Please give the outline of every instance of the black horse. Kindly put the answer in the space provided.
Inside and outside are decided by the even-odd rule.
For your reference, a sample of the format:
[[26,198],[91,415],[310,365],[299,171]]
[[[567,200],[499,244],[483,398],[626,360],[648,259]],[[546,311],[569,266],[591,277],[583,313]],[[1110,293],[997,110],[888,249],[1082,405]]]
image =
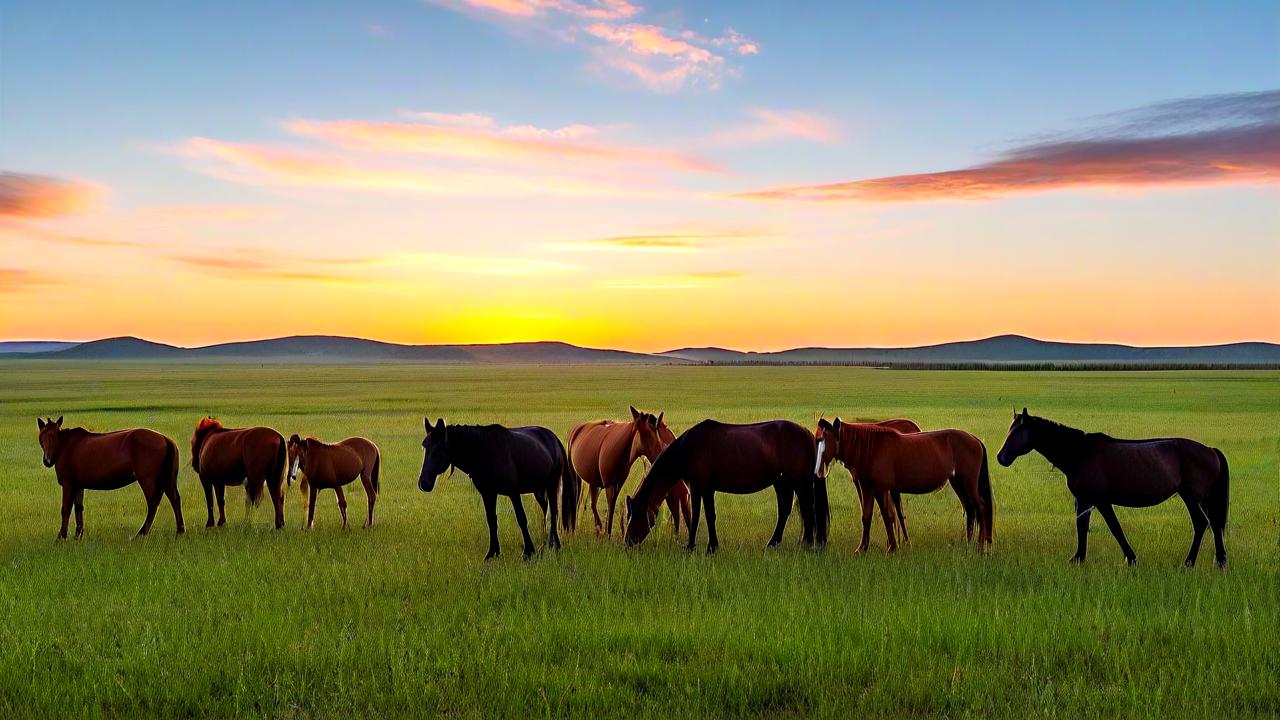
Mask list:
[[1029,415],[1025,407],[1020,415],[1015,412],[1008,436],[996,459],[1007,468],[1018,458],[1035,449],[1066,475],[1068,487],[1076,501],[1078,547],[1072,562],[1084,561],[1091,509],[1097,508],[1117,540],[1130,566],[1136,562],[1136,556],[1124,535],[1112,506],[1147,507],[1159,504],[1176,494],[1186,503],[1195,534],[1185,563],[1188,568],[1194,566],[1206,526],[1213,529],[1218,567],[1227,565],[1223,539],[1229,504],[1229,467],[1222,451],[1185,438],[1121,440],[1099,433],[1088,433],[1042,418]]
[[528,530],[526,516],[520,496],[527,493],[533,493],[545,516],[549,505],[550,519],[547,546],[557,550],[561,547],[556,520],[567,533],[576,527],[578,482],[571,479],[571,470],[562,444],[553,432],[543,427],[533,426],[508,429],[499,425],[477,426],[456,425],[446,426],[442,417],[434,426],[424,417],[426,436],[422,444],[425,452],[424,461],[418,484],[421,491],[431,492],[439,475],[451,467],[457,467],[468,475],[483,499],[488,523],[490,542],[486,560],[497,557],[500,551],[497,533],[496,503],[498,494],[509,497],[524,539],[524,558],[531,557],[535,549]]
[[704,420],[683,433],[658,457],[633,497],[627,498],[626,545],[633,546],[643,541],[655,524],[659,507],[673,486],[682,479],[689,485],[692,497],[692,511],[687,549],[694,550],[701,508],[705,503],[709,538],[706,551],[713,554],[718,547],[714,493],[751,494],[773,486],[777,497],[778,521],[768,546],[780,545],[794,497],[798,499],[803,525],[803,542],[808,545],[827,543],[828,507],[825,479],[815,475],[816,448],[813,436],[797,423],[782,420],[740,425]]

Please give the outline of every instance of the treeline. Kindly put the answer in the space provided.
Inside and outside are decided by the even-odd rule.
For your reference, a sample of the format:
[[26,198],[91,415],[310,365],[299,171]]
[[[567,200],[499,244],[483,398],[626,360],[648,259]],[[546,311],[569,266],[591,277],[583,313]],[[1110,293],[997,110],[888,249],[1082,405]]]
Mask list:
[[995,370],[1018,371],[1150,371],[1189,370],[1280,370],[1280,364],[1272,363],[1171,363],[1149,362],[918,362],[895,362],[891,363],[864,361],[833,362],[829,361],[704,361],[693,364],[717,366],[859,367],[904,370]]

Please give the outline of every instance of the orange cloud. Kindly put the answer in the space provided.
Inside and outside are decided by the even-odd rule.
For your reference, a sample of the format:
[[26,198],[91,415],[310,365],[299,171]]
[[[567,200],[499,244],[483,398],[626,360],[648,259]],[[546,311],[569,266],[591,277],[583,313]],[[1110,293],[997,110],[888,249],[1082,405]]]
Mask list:
[[601,282],[600,287],[612,289],[682,289],[686,290],[713,289],[721,286],[728,282],[746,277],[744,273],[733,271],[714,271],[664,275],[639,276]]
[[350,148],[392,154],[417,154],[430,156],[504,161],[603,162],[652,165],[684,171],[708,172],[716,169],[710,162],[696,157],[662,149],[590,142],[579,139],[596,133],[595,128],[577,124],[551,131],[526,125],[499,129],[496,124],[480,125],[480,115],[444,116],[427,113],[439,120],[460,120],[462,124],[440,124],[395,122],[294,120],[284,124],[293,133]]
[[597,23],[585,28],[585,32],[603,41],[604,45],[596,49],[596,59],[605,66],[631,76],[650,89],[659,92],[673,92],[691,84],[703,84],[714,89],[718,87],[726,65],[723,57],[679,37],[669,34],[662,28],[652,25],[636,24],[616,25]]
[[0,268],[0,294],[21,292],[29,289],[59,284],[61,284],[46,274],[24,269],[12,268]]
[[710,145],[720,147],[747,145],[789,139],[796,139],[819,143],[833,143],[839,140],[840,134],[832,120],[809,112],[790,110],[771,110],[753,107],[749,112],[752,118],[751,122],[724,129],[712,135]]
[[86,247],[140,247],[144,244],[134,241],[95,237],[57,231],[27,222],[11,220],[0,217],[0,236],[20,238],[58,244]]
[[0,172],[0,217],[42,218],[53,218],[82,213],[100,204],[104,191],[100,186],[77,180],[66,180],[40,175],[9,172]]
[[181,148],[184,153],[206,163],[203,168],[206,172],[230,181],[256,185],[317,188],[374,192],[397,192],[447,196],[519,196],[542,195],[587,196],[637,196],[655,192],[643,188],[624,186],[605,178],[581,177],[502,171],[482,171],[443,169],[419,170],[368,164],[319,154],[298,152],[254,145],[233,143],[198,137],[187,140]]
[[1049,141],[1016,148],[995,161],[957,170],[875,178],[832,184],[788,187],[742,194],[737,197],[761,200],[793,200],[823,202],[905,202],[994,199],[1010,195],[1076,188],[1140,188],[1280,183],[1280,91],[1203,97],[1164,103],[1121,115],[1130,119],[1118,129],[1077,139]]
[[764,230],[736,229],[717,229],[719,230],[673,232],[652,234],[615,236],[574,242],[554,243],[550,245],[552,249],[570,251],[651,252],[665,252],[688,253],[705,251],[731,243],[736,247],[745,242],[771,240],[784,237],[780,234]]
[[[239,248],[217,253],[169,255],[166,259],[174,263],[211,274],[238,279],[253,279],[322,282],[353,283],[360,282],[357,278],[350,275],[319,270],[315,266],[354,265],[368,263],[369,259],[357,258],[348,259],[314,258],[303,256],[282,256],[255,249]],[[247,256],[251,253],[255,255],[252,259]]]

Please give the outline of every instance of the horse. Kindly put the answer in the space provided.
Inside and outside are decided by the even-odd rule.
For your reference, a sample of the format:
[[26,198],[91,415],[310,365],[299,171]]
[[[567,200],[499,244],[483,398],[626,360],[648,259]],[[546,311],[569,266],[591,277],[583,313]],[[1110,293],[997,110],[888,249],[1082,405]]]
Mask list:
[[706,505],[708,532],[707,553],[714,554],[718,548],[715,505],[715,493],[751,494],[773,486],[777,497],[778,521],[768,547],[780,545],[794,496],[798,496],[803,526],[802,542],[807,545],[826,542],[826,484],[814,475],[815,451],[813,436],[797,423],[783,420],[737,425],[704,420],[680,435],[656,460],[633,497],[627,497],[626,506],[628,519],[625,537],[628,548],[640,544],[654,527],[659,507],[674,485],[681,480],[687,482],[693,498],[687,550],[694,550],[702,504]]
[[537,426],[507,428],[497,424],[484,426],[446,425],[442,417],[434,425],[424,417],[425,438],[422,443],[424,459],[418,483],[422,492],[432,492],[440,474],[454,466],[467,474],[483,499],[489,531],[489,548],[484,560],[496,558],[500,553],[497,531],[496,503],[498,494],[509,497],[524,539],[524,559],[530,559],[535,549],[529,533],[521,494],[532,493],[545,513],[550,506],[550,522],[546,546],[558,550],[562,545],[557,530],[557,516],[564,532],[572,532],[576,525],[579,486],[573,475],[564,447],[553,431]]
[[[627,422],[600,420],[575,426],[568,435],[567,451],[570,464],[576,476],[587,485],[597,534],[604,532],[611,536],[618,493],[628,478],[632,466],[642,456],[652,464],[661,452],[676,438],[664,422],[663,414],[644,413],[630,406],[631,420]],[[681,481],[666,500],[678,533],[682,509],[685,520],[689,520],[690,506],[687,486]],[[597,509],[597,499],[602,488],[605,492],[608,505],[607,530]]]
[[62,489],[61,524],[57,539],[67,539],[69,516],[74,505],[76,528],[74,538],[79,541],[84,535],[83,508],[84,490],[116,490],[137,482],[147,503],[147,513],[143,524],[134,537],[146,536],[151,528],[162,497],[167,497],[174,512],[177,534],[182,535],[185,531],[177,480],[180,457],[176,443],[165,435],[143,428],[97,433],[81,428],[63,428],[63,416],[55,420],[38,418],[39,438],[45,468],[54,468],[57,480]]
[[[974,519],[979,527],[977,543],[984,552],[992,542],[993,504],[985,446],[977,437],[960,430],[950,429],[904,434],[893,428],[878,425],[841,422],[838,418],[833,422],[819,420],[817,442],[825,462],[836,457],[856,475],[862,508],[862,539],[854,553],[864,552],[869,545],[870,527],[875,501],[879,501],[888,538],[887,551],[891,553],[897,549],[889,498],[893,490],[916,495],[933,492],[949,481],[960,500],[966,514],[967,536],[972,541]],[[816,473],[825,475],[826,462],[816,463]]]
[[[922,431],[920,426],[912,420],[903,418],[897,418],[882,421],[867,423],[889,428],[902,433],[914,433]],[[905,515],[902,508],[901,491],[894,490],[890,492],[897,518],[897,526],[901,530],[903,542],[909,543],[909,537],[905,521]],[[829,464],[834,456],[823,457],[825,446],[820,445],[819,460],[823,465]],[[850,472],[856,487],[858,483],[856,472],[846,466]],[[820,429],[814,432],[816,439],[820,434]]]
[[1116,439],[1101,433],[1089,433],[1029,414],[1025,407],[1020,415],[1015,411],[1007,437],[996,459],[1006,468],[1023,455],[1036,450],[1066,476],[1068,488],[1074,497],[1077,532],[1077,550],[1071,561],[1077,563],[1085,561],[1091,509],[1098,509],[1118,543],[1129,566],[1136,563],[1136,557],[1123,532],[1112,506],[1150,507],[1164,502],[1176,494],[1185,502],[1193,528],[1193,541],[1184,563],[1187,568],[1194,567],[1205,528],[1211,526],[1215,540],[1217,565],[1224,568],[1227,562],[1224,539],[1229,503],[1229,467],[1223,451],[1182,437],[1135,440]]
[[300,490],[307,499],[307,518],[305,528],[310,529],[314,527],[315,502],[319,489],[332,489],[336,491],[338,507],[342,517],[342,528],[347,529],[347,505],[343,487],[358,478],[362,481],[367,499],[367,518],[364,528],[373,526],[373,511],[380,488],[380,450],[376,444],[363,437],[348,438],[335,444],[324,443],[313,437],[302,438],[294,433],[286,443],[289,470],[288,479],[289,485],[301,473]]
[[212,416],[199,421],[192,438],[192,467],[197,473],[203,486],[208,512],[206,527],[214,527],[213,500],[216,491],[219,516],[216,524],[220,527],[226,524],[224,498],[225,487],[244,484],[248,503],[255,506],[260,503],[265,485],[269,489],[275,512],[275,528],[284,528],[284,489],[287,460],[286,442],[282,435],[273,429],[265,427],[228,429]]

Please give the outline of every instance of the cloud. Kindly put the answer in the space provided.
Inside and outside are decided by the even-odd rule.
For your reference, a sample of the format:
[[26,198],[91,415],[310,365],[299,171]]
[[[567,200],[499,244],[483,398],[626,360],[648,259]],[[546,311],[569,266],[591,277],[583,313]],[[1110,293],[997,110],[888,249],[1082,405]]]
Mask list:
[[699,272],[679,274],[639,276],[599,282],[599,287],[613,289],[682,289],[693,290],[718,288],[729,282],[746,277],[744,273],[733,271],[716,271],[712,272]]
[[12,268],[0,268],[0,294],[15,293],[37,288],[61,284],[61,282],[44,273],[24,269]]
[[708,172],[717,169],[709,161],[689,155],[657,148],[639,147],[588,141],[582,138],[598,133],[596,128],[579,124],[556,129],[545,129],[527,125],[500,127],[487,116],[471,114],[463,115],[422,114],[437,121],[417,123],[400,122],[291,120],[285,123],[286,129],[295,134],[352,149],[398,155],[411,155],[505,162],[519,162],[640,164],[682,171]]
[[140,247],[144,244],[135,241],[96,237],[58,231],[28,222],[12,220],[0,217],[0,236],[15,237],[49,243],[85,247],[121,248],[126,247]]
[[346,283],[356,283],[363,282],[358,278],[347,274],[325,270],[326,267],[364,265],[374,261],[370,258],[320,258],[304,256],[290,256],[254,248],[230,248],[219,251],[168,255],[165,260],[208,274],[235,279],[246,279]]
[[423,270],[459,274],[493,275],[500,276],[523,276],[567,274],[578,270],[577,266],[567,263],[530,258],[485,256],[481,255],[464,255],[440,253],[415,253],[398,256],[393,260],[397,264],[409,262],[423,266]]
[[274,214],[275,210],[269,207],[256,206],[209,205],[211,206],[162,206],[139,209],[140,214],[158,218],[239,222],[259,221]]
[[957,170],[875,178],[832,184],[788,187],[742,194],[737,197],[759,200],[795,200],[821,202],[909,202],[962,200],[989,200],[1017,194],[1081,188],[1145,188],[1280,183],[1280,90],[1176,100],[1109,116],[1110,126],[1030,143],[1010,150],[993,161]]
[[505,170],[463,170],[448,168],[423,169],[381,165],[334,156],[196,137],[188,139],[178,150],[200,162],[200,169],[216,177],[242,184],[386,193],[407,193],[443,196],[638,196],[657,192],[639,187],[621,185],[609,178],[561,175]]
[[82,213],[98,206],[105,192],[100,186],[79,180],[67,180],[40,175],[0,171],[0,217],[14,217],[40,219],[60,217]]
[[449,8],[487,12],[499,16],[507,16],[519,18],[529,18],[554,14],[561,14],[575,17],[593,19],[624,19],[640,12],[640,8],[626,0],[585,0],[581,2],[573,0],[427,0],[433,4]]
[[725,57],[654,25],[638,24],[615,25],[597,22],[585,28],[585,32],[603,41],[594,51],[595,58],[604,67],[630,76],[651,90],[661,93],[671,93],[689,86],[703,86],[717,90],[725,70]]
[[785,236],[766,230],[738,229],[721,229],[717,230],[673,232],[652,234],[615,236],[572,242],[552,243],[548,247],[555,250],[570,251],[668,253],[694,253],[729,246],[739,247],[745,242],[755,242],[778,239]]
[[709,144],[714,147],[729,147],[756,144],[791,139],[795,139],[824,144],[838,142],[840,134],[834,122],[817,114],[793,110],[771,110],[753,107],[749,112],[752,121],[716,132],[710,137]]

